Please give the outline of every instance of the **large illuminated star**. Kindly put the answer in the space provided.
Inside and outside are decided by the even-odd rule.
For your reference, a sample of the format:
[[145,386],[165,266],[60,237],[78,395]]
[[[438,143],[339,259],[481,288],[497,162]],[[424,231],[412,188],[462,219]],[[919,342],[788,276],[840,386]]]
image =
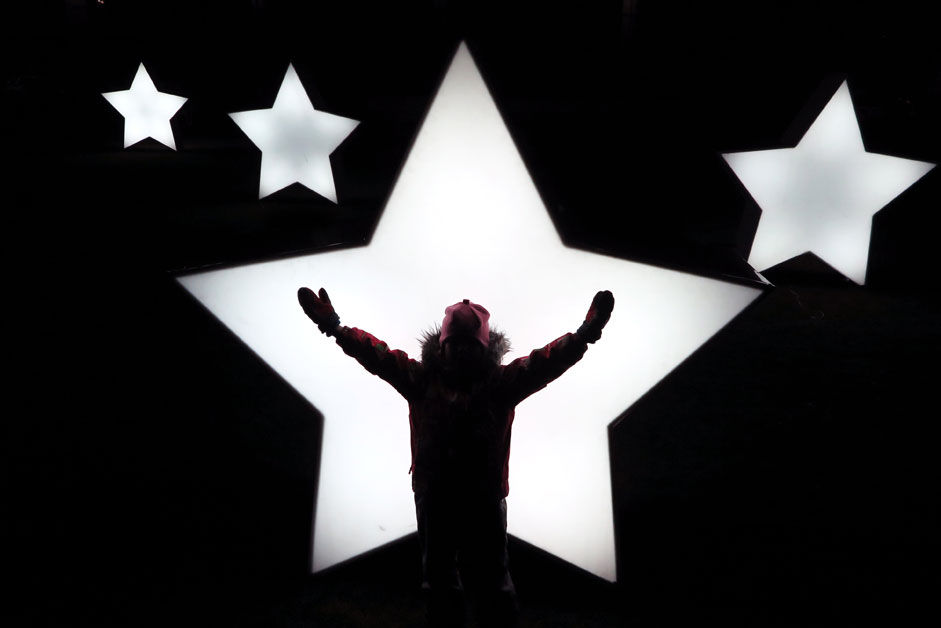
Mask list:
[[182,106],[186,102],[187,98],[158,91],[142,63],[141,63],[129,89],[101,94],[125,118],[124,135],[124,148],[150,137],[174,150],[176,146],[170,120]]
[[618,303],[600,341],[567,373],[517,407],[510,466],[509,533],[611,581],[616,578],[614,536],[607,425],[744,308],[760,290],[565,247],[465,46],[460,47],[439,89],[368,246],[182,276],[180,283],[324,414],[324,424],[312,563],[315,572],[401,537],[416,528],[408,468],[410,461],[407,403],[387,384],[371,375],[318,331],[296,303],[298,286],[326,286],[344,324],[363,328],[417,358],[419,332],[442,320],[445,306],[467,298],[485,305],[492,314],[491,323],[506,331],[516,348],[507,361],[538,347],[579,326],[597,289],[611,289]]
[[865,282],[871,231],[872,216],[931,169],[934,164],[867,152],[864,147],[848,87],[844,81],[795,148],[729,153],[723,156],[759,206],[762,212],[748,262],[756,269],[762,270],[810,250],[859,285]]
[[289,65],[272,108],[239,112],[229,114],[241,129],[262,152],[261,170],[259,184],[259,199],[297,182],[336,203],[337,197],[329,156],[360,123],[355,120],[316,110],[313,106],[293,66]]

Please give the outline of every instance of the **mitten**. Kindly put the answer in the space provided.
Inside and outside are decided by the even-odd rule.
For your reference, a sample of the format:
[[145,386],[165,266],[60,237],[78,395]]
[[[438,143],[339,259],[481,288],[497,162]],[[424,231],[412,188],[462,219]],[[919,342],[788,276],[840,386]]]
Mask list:
[[324,288],[319,289],[319,296],[308,288],[303,287],[298,290],[298,301],[306,314],[318,327],[320,331],[330,337],[339,325],[340,320],[332,305],[328,295]]
[[613,294],[609,291],[605,290],[597,293],[593,299],[592,303],[585,320],[576,333],[588,343],[595,343],[601,336],[602,330],[608,321],[614,306],[614,299]]

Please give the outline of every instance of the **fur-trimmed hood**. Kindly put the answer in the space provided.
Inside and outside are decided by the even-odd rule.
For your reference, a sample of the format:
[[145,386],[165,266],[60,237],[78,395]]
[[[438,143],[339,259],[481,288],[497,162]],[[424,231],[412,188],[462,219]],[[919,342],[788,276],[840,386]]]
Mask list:
[[[436,324],[430,329],[423,332],[419,341],[421,348],[421,362],[427,366],[440,366],[442,357],[440,339],[440,325]],[[511,350],[510,340],[501,331],[491,328],[489,334],[489,343],[487,349],[487,358],[495,365],[500,365],[504,356]]]

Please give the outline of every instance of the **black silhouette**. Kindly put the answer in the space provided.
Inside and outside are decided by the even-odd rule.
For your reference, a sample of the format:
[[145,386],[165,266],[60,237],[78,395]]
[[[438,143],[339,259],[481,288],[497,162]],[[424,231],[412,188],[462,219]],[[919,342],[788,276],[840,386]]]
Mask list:
[[335,337],[337,344],[369,371],[391,384],[409,402],[412,460],[411,470],[422,559],[423,587],[426,596],[429,622],[432,626],[462,626],[464,619],[464,584],[476,599],[475,610],[481,627],[514,626],[518,612],[515,589],[508,569],[505,498],[509,492],[508,473],[511,431],[516,406],[528,396],[541,389],[582,358],[589,344],[598,341],[613,309],[614,298],[610,291],[597,292],[584,322],[575,333],[569,333],[507,365],[500,364],[510,347],[507,337],[489,326],[490,314],[484,307],[466,300],[446,308],[442,325],[424,334],[420,362],[359,329],[342,326],[326,292],[322,287],[318,295],[306,287],[297,292],[300,305],[323,334]]

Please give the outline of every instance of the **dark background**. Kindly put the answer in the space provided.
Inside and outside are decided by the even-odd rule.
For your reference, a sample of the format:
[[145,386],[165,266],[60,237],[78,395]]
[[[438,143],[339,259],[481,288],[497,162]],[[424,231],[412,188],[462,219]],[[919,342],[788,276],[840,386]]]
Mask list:
[[[333,3],[251,0],[69,2],[30,3],[31,13],[7,22],[3,44],[2,135],[6,157],[4,312],[7,330],[6,491],[8,625],[412,626],[421,620],[416,539],[411,537],[314,577],[307,572],[322,416],[174,283],[178,272],[366,243],[457,42],[466,38],[565,242],[625,258],[748,282],[747,255],[760,212],[719,156],[720,152],[795,145],[839,82],[847,78],[868,150],[932,162],[941,162],[941,50],[929,12],[914,2],[491,2]],[[937,619],[938,561],[936,358],[939,342],[935,273],[941,177],[936,168],[874,218],[867,286],[855,286],[809,253],[766,272],[774,287],[623,415],[609,428],[620,581],[612,586],[514,539],[510,548],[526,626],[665,625],[821,626]],[[363,122],[332,156],[339,206],[298,185],[257,200],[259,153],[226,113],[271,106],[288,62],[293,62],[316,107]],[[149,139],[123,150],[122,118],[99,94],[127,88],[142,60],[159,90],[190,98],[173,119],[176,153]]]

